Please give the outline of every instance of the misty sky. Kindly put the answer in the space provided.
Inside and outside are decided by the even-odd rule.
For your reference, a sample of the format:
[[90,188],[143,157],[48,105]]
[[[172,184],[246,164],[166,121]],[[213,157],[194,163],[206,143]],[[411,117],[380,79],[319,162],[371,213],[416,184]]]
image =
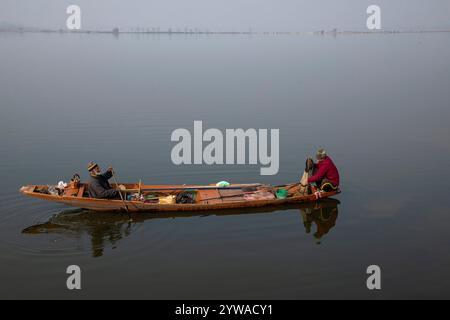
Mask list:
[[66,15],[65,10],[69,4],[78,4],[82,10],[82,29],[110,29],[114,27],[127,28],[148,28],[159,27],[163,29],[172,28],[197,28],[221,31],[226,30],[247,30],[251,27],[255,31],[307,31],[324,29],[357,30],[365,29],[366,16],[365,11],[369,4],[381,5],[382,11],[382,29],[403,29],[414,28],[427,29],[450,28],[450,0],[444,0],[292,0],[0,0],[0,21],[38,27],[61,28],[65,26]]

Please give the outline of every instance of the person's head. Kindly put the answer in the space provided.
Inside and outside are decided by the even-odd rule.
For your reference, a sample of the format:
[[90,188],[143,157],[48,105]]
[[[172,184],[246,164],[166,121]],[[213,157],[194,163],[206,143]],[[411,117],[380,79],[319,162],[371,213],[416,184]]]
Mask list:
[[321,148],[321,149],[318,150],[316,154],[316,158],[319,162],[320,161],[326,158],[327,156],[326,150]]
[[95,175],[101,173],[101,170],[98,164],[94,162],[90,162],[88,165],[88,170],[91,175]]

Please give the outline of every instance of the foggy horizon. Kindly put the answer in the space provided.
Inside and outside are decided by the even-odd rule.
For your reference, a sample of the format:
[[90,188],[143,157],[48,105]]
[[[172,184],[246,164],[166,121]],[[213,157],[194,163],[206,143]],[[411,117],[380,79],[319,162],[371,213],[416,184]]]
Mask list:
[[225,2],[202,0],[193,0],[189,2],[174,0],[169,2],[136,0],[125,1],[115,0],[99,0],[94,3],[87,0],[68,1],[42,0],[35,2],[23,0],[1,0],[0,5],[0,24],[11,24],[26,27],[56,29],[64,28],[67,17],[66,8],[74,3],[82,8],[82,30],[109,30],[116,28],[127,30],[139,28],[150,29],[154,28],[179,30],[199,28],[199,30],[222,31],[247,31],[251,28],[254,32],[277,31],[309,31],[338,29],[339,30],[366,30],[366,10],[369,5],[375,4],[380,6],[382,11],[382,30],[394,29],[402,30],[413,29],[421,29],[425,30],[450,28],[450,2],[445,0],[422,1],[418,0],[409,1],[401,0],[388,1],[384,0],[349,0],[342,4],[338,4],[331,0],[322,0],[311,3],[307,1],[285,0],[281,3],[274,0],[233,0]]

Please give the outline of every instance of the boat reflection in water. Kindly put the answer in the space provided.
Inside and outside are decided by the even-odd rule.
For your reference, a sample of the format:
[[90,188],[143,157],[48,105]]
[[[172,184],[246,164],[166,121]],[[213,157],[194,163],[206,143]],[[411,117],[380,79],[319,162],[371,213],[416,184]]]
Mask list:
[[306,233],[310,234],[314,228],[314,224],[316,230],[313,234],[314,238],[319,245],[323,237],[335,226],[338,215],[338,205],[341,203],[337,200],[329,198],[317,202],[285,206],[271,207],[255,209],[247,209],[243,211],[234,210],[216,211],[209,214],[194,212],[190,213],[186,212],[178,213],[159,213],[139,214],[133,215],[131,220],[128,215],[115,213],[97,213],[81,209],[64,211],[51,217],[46,223],[31,226],[23,230],[22,233],[31,235],[42,234],[55,234],[65,236],[74,236],[78,238],[86,233],[90,237],[92,248],[92,253],[94,257],[99,257],[103,255],[105,246],[110,244],[114,249],[118,241],[132,234],[135,226],[154,219],[158,219],[215,216],[233,216],[255,214],[260,214],[298,209],[300,211]]

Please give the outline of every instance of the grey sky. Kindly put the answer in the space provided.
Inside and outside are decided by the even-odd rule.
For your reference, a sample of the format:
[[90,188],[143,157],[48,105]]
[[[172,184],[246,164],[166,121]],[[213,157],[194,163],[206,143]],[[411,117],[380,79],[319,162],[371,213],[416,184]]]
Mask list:
[[444,0],[278,0],[0,0],[0,21],[39,27],[59,28],[64,27],[66,18],[65,9],[69,4],[77,4],[82,8],[82,29],[110,29],[116,26],[122,28],[150,28],[155,27],[181,29],[186,27],[216,30],[247,30],[250,26],[256,31],[304,31],[336,28],[358,30],[364,29],[366,18],[365,9],[371,4],[379,4],[382,9],[382,29],[397,29],[420,28],[425,29],[450,28],[450,0]]

